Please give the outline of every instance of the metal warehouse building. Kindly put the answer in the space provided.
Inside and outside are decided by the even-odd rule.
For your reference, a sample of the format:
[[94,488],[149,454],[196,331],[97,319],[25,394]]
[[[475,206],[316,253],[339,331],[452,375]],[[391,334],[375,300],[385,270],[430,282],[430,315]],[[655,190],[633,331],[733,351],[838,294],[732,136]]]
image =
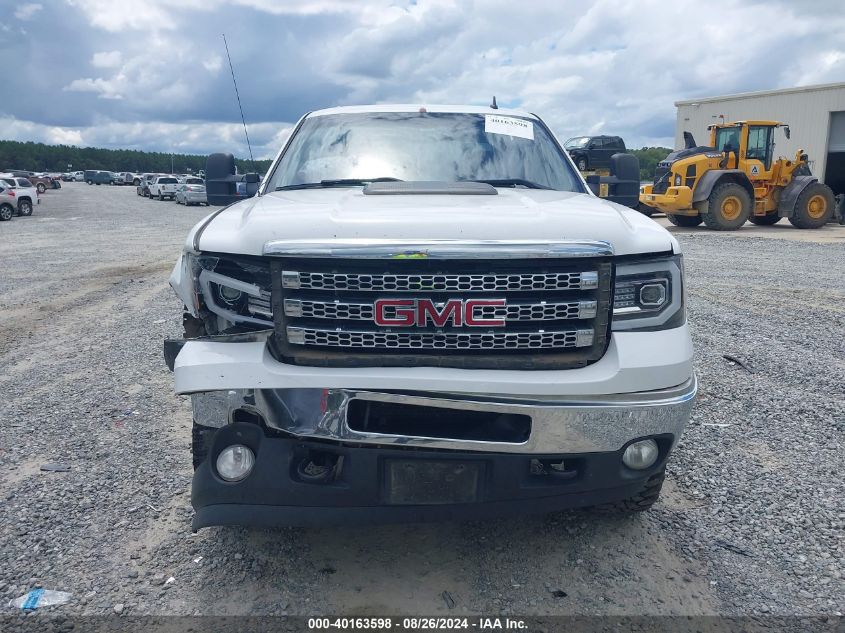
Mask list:
[[695,99],[676,102],[677,116],[675,135],[675,148],[684,147],[683,131],[691,132],[700,146],[710,144],[707,126],[716,123],[744,120],[775,120],[790,124],[791,137],[788,141],[781,132],[775,135],[775,156],[793,157],[797,149],[804,149],[808,155],[811,171],[838,193],[845,193],[845,82],[786,89]]

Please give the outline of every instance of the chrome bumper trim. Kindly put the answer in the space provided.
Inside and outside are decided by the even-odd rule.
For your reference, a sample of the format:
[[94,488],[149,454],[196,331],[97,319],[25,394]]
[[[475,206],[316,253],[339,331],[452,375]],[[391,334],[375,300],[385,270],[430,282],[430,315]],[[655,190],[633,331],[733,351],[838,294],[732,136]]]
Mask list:
[[339,238],[320,242],[305,240],[272,240],[264,244],[263,255],[292,257],[390,259],[418,258],[431,259],[515,259],[597,257],[613,255],[613,247],[609,242],[592,240],[566,240],[543,242],[527,240],[464,240],[448,239],[410,240],[347,238]]
[[[195,422],[206,426],[221,427],[232,421],[234,410],[244,409],[261,415],[269,427],[299,438],[324,439],[370,445],[391,446],[409,446],[467,451],[530,454],[566,454],[616,451],[635,438],[670,433],[678,441],[689,419],[697,388],[695,376],[673,388],[656,391],[562,400],[553,398],[505,399],[483,394],[444,394],[388,393],[339,389],[282,389],[217,391],[192,394]],[[350,429],[345,419],[349,402],[356,399],[444,408],[529,415],[532,421],[530,438],[521,444],[365,433]]]

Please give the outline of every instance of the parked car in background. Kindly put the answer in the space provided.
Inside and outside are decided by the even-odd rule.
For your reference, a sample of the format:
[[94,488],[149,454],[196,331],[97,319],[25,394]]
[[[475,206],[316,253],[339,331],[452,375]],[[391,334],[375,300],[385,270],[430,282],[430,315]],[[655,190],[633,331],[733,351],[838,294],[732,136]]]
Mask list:
[[570,155],[580,171],[604,168],[609,168],[611,156],[617,153],[623,153],[627,151],[623,140],[620,136],[584,136],[571,138],[565,142],[564,147]]
[[136,186],[136,194],[140,196],[147,197],[149,196],[149,187],[152,182],[160,175],[156,174],[143,174],[138,181],[138,183]]
[[38,173],[26,170],[10,169],[6,169],[4,173],[20,178],[25,178],[31,182],[36,188],[39,194],[43,194],[48,189],[55,189],[60,187],[50,175],[43,173]]
[[134,185],[137,178],[135,174],[130,172],[120,172],[121,181],[117,184],[126,185]]
[[82,182],[85,180],[84,175],[85,172],[81,171],[76,171],[78,172],[73,172],[72,177],[73,175],[73,180],[78,182]]
[[112,176],[111,172],[96,170],[86,170],[84,173],[84,180],[87,184],[92,185],[111,184],[112,180]]
[[37,189],[27,178],[17,177],[10,173],[0,174],[0,183],[5,183],[8,187],[8,195],[15,199],[14,205],[19,216],[32,216],[34,205],[40,203],[39,195]]
[[16,206],[17,201],[14,192],[12,192],[10,187],[7,183],[0,181],[0,221],[10,221],[16,211]]
[[208,205],[204,180],[196,177],[187,177],[184,181],[177,189],[175,200],[178,204],[185,204],[187,207],[195,204],[203,204]]
[[176,176],[158,176],[149,186],[149,199],[156,198],[161,201],[167,198],[171,199],[171,200],[175,198],[178,182]]

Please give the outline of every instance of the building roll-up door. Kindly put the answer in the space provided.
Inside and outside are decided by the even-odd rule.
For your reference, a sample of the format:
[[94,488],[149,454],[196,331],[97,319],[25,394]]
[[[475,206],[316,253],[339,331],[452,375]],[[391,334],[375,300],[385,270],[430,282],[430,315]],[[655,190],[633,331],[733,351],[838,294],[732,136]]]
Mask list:
[[835,194],[845,194],[845,111],[831,112],[830,124],[824,182],[832,188]]
[[845,111],[841,112],[835,112],[831,113],[830,126],[830,131],[828,147],[828,152],[845,152]]

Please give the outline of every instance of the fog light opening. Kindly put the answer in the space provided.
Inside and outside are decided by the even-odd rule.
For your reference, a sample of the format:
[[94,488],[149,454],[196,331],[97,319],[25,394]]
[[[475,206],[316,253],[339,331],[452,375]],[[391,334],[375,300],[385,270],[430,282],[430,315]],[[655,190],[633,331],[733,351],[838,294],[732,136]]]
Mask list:
[[623,463],[629,468],[636,470],[643,470],[649,468],[656,462],[659,455],[659,449],[657,443],[652,439],[638,441],[631,444],[625,449],[622,458]]
[[230,445],[221,451],[216,461],[216,468],[220,477],[226,481],[233,482],[242,480],[249,475],[255,463],[255,456],[252,450],[244,445]]

